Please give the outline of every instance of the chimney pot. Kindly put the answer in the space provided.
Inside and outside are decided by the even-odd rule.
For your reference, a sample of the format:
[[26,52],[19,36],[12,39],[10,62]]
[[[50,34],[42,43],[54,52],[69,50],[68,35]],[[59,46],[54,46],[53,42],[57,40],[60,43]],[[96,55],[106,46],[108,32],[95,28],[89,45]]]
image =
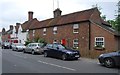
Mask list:
[[54,18],[61,16],[62,11],[58,8],[53,12],[54,14]]
[[13,30],[13,25],[10,25],[10,30]]
[[20,23],[16,23],[16,27],[18,25],[20,25]]
[[28,14],[28,21],[32,20],[33,18],[33,11],[29,11]]

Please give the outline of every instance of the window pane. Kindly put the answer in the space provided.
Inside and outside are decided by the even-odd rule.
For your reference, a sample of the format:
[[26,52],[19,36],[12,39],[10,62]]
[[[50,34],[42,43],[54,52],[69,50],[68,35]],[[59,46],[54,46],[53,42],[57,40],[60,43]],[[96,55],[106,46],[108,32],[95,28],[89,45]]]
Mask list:
[[54,26],[53,31],[57,31],[57,27],[55,27]]
[[99,37],[95,38],[95,46],[100,46],[104,47],[104,37]]
[[79,25],[78,24],[74,24],[73,27],[73,29],[78,29],[79,27]]
[[44,27],[43,32],[46,32],[46,28],[45,29]]

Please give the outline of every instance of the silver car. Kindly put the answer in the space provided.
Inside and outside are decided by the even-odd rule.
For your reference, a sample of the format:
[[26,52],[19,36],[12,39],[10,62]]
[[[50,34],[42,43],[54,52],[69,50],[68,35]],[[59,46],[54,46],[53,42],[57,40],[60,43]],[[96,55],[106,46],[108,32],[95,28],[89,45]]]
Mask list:
[[29,44],[28,44],[23,52],[25,53],[28,52],[32,53],[34,55],[36,53],[42,54],[43,52],[43,47],[42,49],[43,43],[31,43]]
[[17,44],[12,44],[12,50],[15,51],[23,51],[26,47],[24,44],[20,43],[15,43]]

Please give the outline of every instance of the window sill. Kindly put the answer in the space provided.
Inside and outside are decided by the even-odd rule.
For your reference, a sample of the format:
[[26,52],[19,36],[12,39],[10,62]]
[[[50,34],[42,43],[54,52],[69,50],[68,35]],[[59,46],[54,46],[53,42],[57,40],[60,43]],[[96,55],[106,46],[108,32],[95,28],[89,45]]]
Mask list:
[[73,32],[74,34],[78,34],[80,32]]
[[105,50],[105,48],[103,47],[94,47],[95,50]]

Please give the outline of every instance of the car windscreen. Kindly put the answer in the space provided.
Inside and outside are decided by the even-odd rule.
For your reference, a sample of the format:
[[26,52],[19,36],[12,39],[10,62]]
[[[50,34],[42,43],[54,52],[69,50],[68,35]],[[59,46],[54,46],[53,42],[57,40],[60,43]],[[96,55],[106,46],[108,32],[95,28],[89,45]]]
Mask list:
[[24,46],[24,44],[16,44],[16,46]]
[[65,49],[65,47],[61,45],[58,45],[58,48],[61,49]]

